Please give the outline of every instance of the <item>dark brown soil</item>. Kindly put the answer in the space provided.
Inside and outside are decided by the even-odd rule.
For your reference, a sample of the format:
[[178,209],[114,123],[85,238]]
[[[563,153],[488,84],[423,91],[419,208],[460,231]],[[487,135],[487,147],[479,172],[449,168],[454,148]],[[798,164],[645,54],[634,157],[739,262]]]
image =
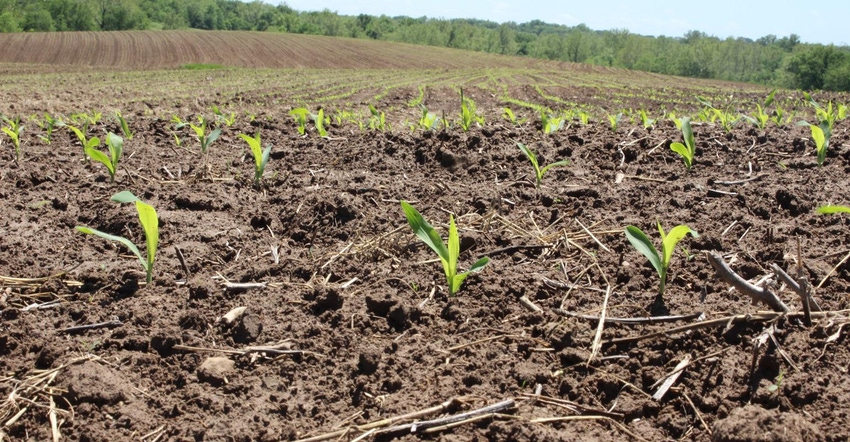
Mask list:
[[[850,360],[845,313],[807,326],[797,317],[781,317],[769,323],[754,319],[620,343],[610,340],[658,333],[688,323],[605,324],[598,356],[591,351],[599,320],[565,316],[556,309],[598,317],[608,289],[607,317],[625,318],[704,313],[707,320],[766,310],[720,281],[703,255],[719,250],[743,277],[755,281],[770,273],[772,263],[794,273],[800,243],[804,276],[815,286],[815,298],[826,311],[850,309],[849,217],[816,215],[816,206],[848,203],[850,148],[845,122],[837,123],[826,165],[818,167],[806,128],[770,125],[764,132],[740,124],[730,134],[713,125],[695,125],[699,158],[690,172],[667,146],[682,136],[668,119],[648,129],[625,122],[615,134],[605,123],[574,124],[548,136],[532,123],[514,127],[492,118],[485,128],[409,132],[400,120],[389,134],[334,126],[329,138],[299,137],[289,119],[238,121],[210,148],[209,169],[204,171],[194,140],[184,131],[184,147],[175,147],[168,120],[139,116],[133,120],[134,138],[126,142],[124,164],[112,185],[102,165],[82,161],[81,148],[65,130],[49,146],[26,132],[23,161],[14,163],[6,140],[0,161],[0,274],[0,282],[0,431],[10,440],[51,440],[51,415],[63,440],[106,441],[290,440],[330,434],[326,440],[352,440],[375,428],[378,440],[792,440],[837,441],[850,439]],[[445,235],[450,212],[456,215],[462,243],[461,269],[485,254],[491,265],[468,278],[457,297],[449,298],[440,265],[409,229],[398,200],[408,200]],[[133,207],[109,202],[111,194],[128,189],[158,209],[162,235],[152,284],[146,286],[139,262],[121,246],[73,230],[83,224],[145,244]],[[685,223],[701,235],[685,239],[674,255],[666,295],[656,303],[657,274],[621,233],[627,224],[637,225],[657,240],[656,219],[667,229]],[[481,419],[427,434],[383,430],[415,419],[390,420],[370,428],[366,424],[445,405],[417,418],[424,421],[510,400],[513,405]],[[251,186],[253,161],[237,134],[258,130],[274,147],[261,189]],[[545,164],[567,158],[571,165],[550,170],[536,190],[530,165],[514,142],[529,144]],[[686,357],[692,361],[661,401],[652,398],[658,383]],[[776,285],[781,297],[796,312],[802,307],[791,291]],[[237,306],[248,308],[230,325],[218,319]],[[110,321],[108,326],[80,332],[66,328]],[[285,353],[234,350],[273,345]],[[260,285],[242,290],[225,290],[225,283]],[[771,324],[775,331],[760,346],[757,338]],[[524,297],[543,311],[533,312],[519,301]],[[498,115],[499,105],[478,105]],[[445,103],[457,95],[446,89]]]

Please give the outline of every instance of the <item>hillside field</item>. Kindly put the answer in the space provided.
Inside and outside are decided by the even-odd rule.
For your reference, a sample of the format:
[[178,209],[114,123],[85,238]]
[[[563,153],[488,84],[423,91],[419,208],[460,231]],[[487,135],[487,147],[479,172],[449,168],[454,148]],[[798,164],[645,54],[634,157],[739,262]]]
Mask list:
[[[850,352],[847,333],[850,293],[850,214],[818,214],[819,206],[849,204],[850,141],[846,117],[849,95],[778,90],[579,65],[371,41],[279,34],[172,31],[0,35],[0,181],[0,440],[160,441],[277,440],[546,440],[841,441],[850,439]],[[452,297],[440,257],[413,232],[400,201],[411,203],[444,241],[456,224],[458,272],[487,257],[487,265],[467,277]],[[671,244],[664,293],[659,295],[659,274],[626,234],[627,226],[639,227],[663,254],[658,224],[682,242]],[[109,198],[128,190],[157,214],[140,218],[137,203],[119,204]],[[739,278],[759,287],[734,288],[711,261],[722,260]],[[246,139],[255,135],[269,152],[261,173]],[[138,258],[126,245],[78,230],[82,226],[128,239],[140,249]],[[670,146],[687,144],[687,126],[694,138],[691,168]],[[156,253],[147,282],[151,230],[142,226],[157,219]],[[799,121],[823,124],[828,148],[817,154],[817,132]],[[112,178],[106,141],[113,147],[124,146]],[[803,299],[779,275],[782,269],[812,297]],[[779,300],[755,303],[742,289]],[[108,155],[83,150],[86,142]]]

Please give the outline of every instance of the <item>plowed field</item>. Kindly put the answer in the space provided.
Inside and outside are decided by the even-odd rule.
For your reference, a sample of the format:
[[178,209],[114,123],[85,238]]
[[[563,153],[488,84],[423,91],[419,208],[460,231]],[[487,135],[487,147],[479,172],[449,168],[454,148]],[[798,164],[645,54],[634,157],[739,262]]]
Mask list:
[[[21,158],[15,162],[11,140],[2,133],[0,173],[0,440],[499,440],[785,440],[838,441],[850,439],[850,352],[846,328],[850,298],[850,216],[816,214],[817,206],[848,203],[850,151],[846,120],[836,120],[824,166],[818,166],[810,130],[794,123],[816,118],[799,93],[780,90],[775,97],[789,117],[760,129],[741,121],[728,132],[716,121],[699,121],[696,94],[749,115],[769,92],[759,88],[570,66],[519,66],[521,59],[474,69],[335,69],[186,71],[172,70],[89,72],[25,64],[7,65],[0,79],[0,113],[22,118]],[[43,113],[71,122],[74,112],[104,112],[88,134],[122,133],[113,115],[122,110],[132,132],[113,184],[102,164],[85,160],[77,136],[59,127],[47,144]],[[449,297],[440,261],[410,230],[399,201],[410,201],[445,239],[451,213],[458,224],[461,271],[486,255],[490,265],[467,278],[456,297]],[[109,196],[127,189],[158,210],[160,237],[152,284],[128,248],[75,230],[81,224],[127,238],[144,249],[145,239],[133,206],[111,202]],[[674,251],[665,296],[657,298],[658,274],[624,236],[625,225],[639,226],[659,246],[657,221],[667,229],[683,223],[700,233],[684,239]],[[707,260],[714,251],[740,276],[777,294],[791,312],[778,314],[728,285]],[[683,137],[668,113],[693,116],[697,160],[690,171],[668,146]],[[774,265],[808,283],[819,308],[808,326],[799,296],[776,279]],[[253,186],[253,159],[239,134],[257,134],[273,148],[261,185]],[[190,127],[175,127],[173,115],[194,123],[203,115],[222,131],[204,159]],[[328,135],[321,138],[311,120],[302,136],[288,111],[300,106],[329,115]],[[515,143],[531,146],[543,165],[566,158],[570,165],[550,169],[536,188],[532,167]],[[461,87],[485,121],[465,133],[459,126]],[[538,113],[542,107],[571,113],[562,129],[544,135]],[[369,103],[386,113],[388,130],[369,129]],[[449,123],[423,130],[420,104]],[[848,103],[847,95],[816,95],[818,102]],[[636,115],[641,108],[658,120],[644,128]],[[625,114],[614,131],[607,115]],[[506,106],[518,116],[516,123],[502,117]],[[230,320],[223,316],[241,306],[241,314]]]

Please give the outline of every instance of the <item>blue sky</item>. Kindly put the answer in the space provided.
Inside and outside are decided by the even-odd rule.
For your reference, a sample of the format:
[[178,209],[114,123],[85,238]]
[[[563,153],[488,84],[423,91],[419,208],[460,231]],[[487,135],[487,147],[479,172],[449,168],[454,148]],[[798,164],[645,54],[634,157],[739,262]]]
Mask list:
[[[704,1],[682,0],[589,0],[568,2],[533,0],[512,1],[492,0],[403,0],[393,1],[371,0],[285,0],[286,4],[299,11],[313,11],[327,9],[346,15],[360,14],[421,17],[444,18],[476,18],[499,22],[513,21],[519,23],[538,19],[546,22],[573,26],[583,23],[593,30],[626,29],[633,33],[647,35],[683,36],[688,30],[698,30],[717,37],[744,37],[754,39],[770,34],[780,37],[797,34],[803,42],[842,45],[850,44],[850,2],[843,0],[798,1],[776,0],[770,2],[755,0],[722,0]],[[275,4],[282,3],[278,0],[265,0]]]

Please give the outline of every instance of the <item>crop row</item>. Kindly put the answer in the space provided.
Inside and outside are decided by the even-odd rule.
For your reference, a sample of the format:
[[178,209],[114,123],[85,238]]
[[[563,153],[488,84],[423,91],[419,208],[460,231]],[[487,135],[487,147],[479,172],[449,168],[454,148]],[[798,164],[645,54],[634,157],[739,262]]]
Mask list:
[[[15,163],[26,163],[21,141],[51,143],[57,131],[67,130],[79,141],[83,160],[102,164],[113,183],[122,161],[125,141],[129,142],[133,137],[131,125],[121,113],[115,113],[113,121],[104,121],[102,112],[72,114],[66,119],[45,114],[43,119],[36,117],[30,118],[41,131],[35,136],[24,137],[26,127],[20,118],[4,118],[7,126],[2,128],[14,150]],[[198,179],[209,179],[211,152],[215,143],[225,131],[244,141],[254,161],[253,186],[262,190],[264,176],[273,146],[263,146],[258,123],[254,135],[231,130],[238,116],[215,107],[211,116],[200,115],[184,119],[175,115],[161,128],[172,135],[175,148],[199,152]],[[439,257],[443,265],[450,294],[456,294],[467,274],[484,268],[488,261],[477,261],[468,272],[458,272],[457,234],[453,218],[449,220],[449,237],[445,245],[435,230],[412,205],[402,202],[403,210],[412,229]],[[325,115],[323,108],[314,113],[305,108],[294,108],[289,114],[297,131],[304,137],[314,132],[321,137],[329,137],[329,129],[336,130],[350,123],[357,123],[360,130],[391,131],[384,113],[371,105],[367,124],[352,114]],[[79,231],[122,243],[136,255],[146,271],[148,282],[152,279],[158,239],[158,220],[155,208],[124,190],[111,198],[118,203],[135,203],[146,240],[146,255],[128,239],[84,226],[77,226]],[[646,257],[660,275],[659,296],[663,295],[666,276],[676,244],[687,235],[698,235],[686,225],[676,226],[666,233],[658,222],[662,247],[657,250],[648,235],[635,226],[626,226],[625,233],[631,244]],[[670,149],[681,156],[687,170],[698,167],[697,148],[691,121],[718,125],[729,131],[732,127],[725,110],[714,106],[706,98],[699,97],[703,107],[696,115],[669,119],[682,133],[681,142],[668,140]],[[801,119],[797,124],[810,127],[818,164],[824,164],[835,124],[847,118],[847,105],[829,102],[823,106],[806,93],[804,103],[812,109],[814,118],[811,123]],[[420,104],[421,116],[418,121],[409,123],[410,130],[432,131],[452,128],[468,131],[474,126],[485,126],[485,119],[478,111],[474,100],[464,95],[460,89],[460,110],[452,119],[436,114]],[[586,117],[575,120],[562,114],[552,114],[547,108],[540,112],[540,121],[533,124],[518,120],[509,108],[504,108],[504,122],[525,127],[535,127],[547,134],[562,130],[565,124],[591,124]],[[790,121],[775,101],[775,94],[771,93],[757,106],[755,115],[742,115],[735,119],[763,129],[770,123],[785,127]],[[569,166],[565,159],[543,165],[532,149],[518,142],[516,147],[528,159],[536,187],[540,187],[546,173],[552,168]],[[608,114],[607,127],[617,133],[619,125],[637,118],[630,110],[628,118],[625,111],[614,115]],[[650,130],[657,120],[648,117],[642,109],[638,114],[644,128]],[[822,213],[836,213],[850,210],[839,205],[819,208]],[[104,132],[103,144],[107,150],[101,150],[100,131]]]

